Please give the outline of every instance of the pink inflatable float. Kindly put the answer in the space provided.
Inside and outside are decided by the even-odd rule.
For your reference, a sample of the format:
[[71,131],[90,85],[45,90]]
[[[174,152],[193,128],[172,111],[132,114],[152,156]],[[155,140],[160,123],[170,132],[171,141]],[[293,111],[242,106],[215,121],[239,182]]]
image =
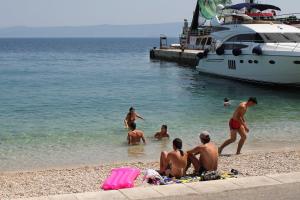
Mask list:
[[130,188],[134,187],[134,182],[136,179],[140,174],[140,170],[135,168],[115,168],[117,169],[112,169],[110,175],[104,182],[101,188],[104,190],[116,190],[126,188]]

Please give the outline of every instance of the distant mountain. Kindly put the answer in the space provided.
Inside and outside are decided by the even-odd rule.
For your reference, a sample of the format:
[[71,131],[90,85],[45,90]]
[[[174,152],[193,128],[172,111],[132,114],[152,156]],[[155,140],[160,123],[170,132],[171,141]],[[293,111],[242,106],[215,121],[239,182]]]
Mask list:
[[90,26],[68,27],[18,27],[4,28],[0,28],[0,37],[4,38],[12,38],[47,37],[159,37],[160,34],[164,34],[170,37],[178,37],[182,29],[182,23],[166,23],[162,24],[156,24],[134,25],[102,25]]

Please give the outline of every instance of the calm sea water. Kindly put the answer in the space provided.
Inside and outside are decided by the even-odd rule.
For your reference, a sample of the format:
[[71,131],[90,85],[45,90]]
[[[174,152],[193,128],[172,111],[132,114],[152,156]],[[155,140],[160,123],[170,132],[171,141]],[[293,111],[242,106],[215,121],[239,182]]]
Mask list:
[[[148,50],[158,44],[158,39],[0,39],[0,171],[75,165],[95,164],[120,161],[158,159],[160,150],[169,150],[171,146],[170,141],[155,142],[151,137],[160,128],[161,124],[167,124],[172,138],[179,137],[183,139],[185,149],[190,148],[198,143],[198,133],[203,130],[211,131],[214,142],[221,143],[228,135],[228,121],[236,105],[250,96],[256,96],[259,102],[258,106],[249,110],[247,117],[251,130],[245,150],[265,149],[273,147],[280,148],[293,147],[300,143],[300,95],[299,90],[278,89],[263,87],[200,75],[193,69],[179,66],[173,63],[149,61]],[[126,143],[126,131],[123,126],[123,120],[130,106],[134,106],[147,121],[138,121],[138,128],[144,130],[148,141],[147,145],[128,147]],[[224,96],[233,99],[232,107],[224,108],[222,103]],[[234,152],[235,144],[226,151]]]

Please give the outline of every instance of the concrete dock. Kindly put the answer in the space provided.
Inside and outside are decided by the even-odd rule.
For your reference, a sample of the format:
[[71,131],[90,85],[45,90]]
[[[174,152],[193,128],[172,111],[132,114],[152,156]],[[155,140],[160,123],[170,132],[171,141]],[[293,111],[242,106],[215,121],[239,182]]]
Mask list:
[[226,200],[253,200],[251,199],[260,200],[266,200],[270,199],[275,200],[292,200],[299,199],[300,195],[300,172],[294,172],[296,173],[277,174],[239,178],[234,178],[223,180],[190,183],[184,184],[176,184],[164,186],[160,186],[138,187],[130,189],[84,193],[78,194],[71,194],[51,196],[33,198],[29,198],[25,200],[110,200],[115,199],[134,200],[155,199],[159,200],[164,199],[168,199],[172,200],[177,199],[196,200],[200,199],[205,200],[221,199]]
[[158,49],[151,49],[150,52],[150,57],[151,59],[162,60],[166,61],[175,62],[185,65],[193,67],[196,67],[198,63],[199,60],[198,55],[203,53],[203,50],[198,50],[184,49],[186,50],[167,48],[162,48]]

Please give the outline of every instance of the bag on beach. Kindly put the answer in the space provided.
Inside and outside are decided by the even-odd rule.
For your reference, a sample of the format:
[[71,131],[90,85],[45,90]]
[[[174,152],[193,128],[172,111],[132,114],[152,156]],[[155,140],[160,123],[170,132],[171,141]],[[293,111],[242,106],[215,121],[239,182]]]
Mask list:
[[218,171],[208,171],[210,172],[205,172],[203,176],[202,175],[202,180],[204,181],[217,180],[221,178],[220,173],[219,175]]

